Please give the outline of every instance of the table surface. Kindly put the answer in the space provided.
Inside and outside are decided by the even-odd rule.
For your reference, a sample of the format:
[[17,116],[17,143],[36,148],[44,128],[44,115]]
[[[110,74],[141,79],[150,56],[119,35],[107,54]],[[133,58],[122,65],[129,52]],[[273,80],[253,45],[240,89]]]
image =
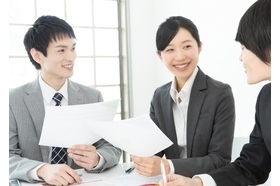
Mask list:
[[[147,177],[140,175],[134,170],[128,174],[124,172],[134,164],[130,162],[128,163],[119,164],[112,168],[101,173],[88,173],[83,169],[77,169],[77,172],[82,175],[81,177],[83,181],[83,183],[79,184],[75,184],[73,185],[90,186],[143,186],[147,185],[148,186],[157,185],[157,184],[162,177],[161,175],[156,176],[152,177]],[[35,183],[37,184],[31,183],[21,182],[21,186],[41,186],[44,184],[40,183]]]

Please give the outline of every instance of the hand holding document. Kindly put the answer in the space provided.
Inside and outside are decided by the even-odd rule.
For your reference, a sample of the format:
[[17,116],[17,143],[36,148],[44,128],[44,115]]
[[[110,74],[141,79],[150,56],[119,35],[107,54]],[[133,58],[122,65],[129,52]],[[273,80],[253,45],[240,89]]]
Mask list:
[[[95,132],[100,136],[113,145],[120,148],[125,151],[133,155],[144,157],[149,157],[170,146],[173,143],[166,136],[156,125],[150,118],[147,114],[129,119],[119,121],[105,122],[94,122],[89,128],[94,132]],[[88,119],[83,119],[84,123],[89,123]]]
[[89,104],[55,107],[51,106],[46,108],[46,111],[44,123],[39,145],[64,147],[68,148],[77,144],[92,144],[102,138],[104,139],[113,145],[133,155],[144,157],[149,157],[170,146],[172,143],[165,135],[155,124],[148,115],[141,116],[125,120],[117,121],[112,121],[115,115],[118,106],[119,100],[112,101]]
[[[89,130],[89,126],[96,121],[111,121],[113,120],[119,104],[119,99],[110,101],[94,103],[90,104],[74,105],[57,107],[51,106],[46,107],[45,117],[39,145],[52,146],[64,147],[68,148],[74,145],[79,144],[92,144],[102,138],[99,135]],[[87,119],[88,123],[82,122],[83,119]]]
[[[96,133],[116,147],[118,147],[127,152],[134,155],[144,157],[149,157],[170,146],[172,143],[156,125],[150,118],[147,114],[129,119],[119,121],[107,122],[95,122],[91,126],[91,130],[96,132]],[[86,123],[90,122],[85,119],[83,121]]]

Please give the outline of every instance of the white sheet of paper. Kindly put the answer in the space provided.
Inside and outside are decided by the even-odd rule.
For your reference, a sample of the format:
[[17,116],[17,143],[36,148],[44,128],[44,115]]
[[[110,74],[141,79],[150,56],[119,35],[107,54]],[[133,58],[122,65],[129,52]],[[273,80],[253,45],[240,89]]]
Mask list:
[[[157,126],[150,118],[148,115],[144,115],[128,119],[119,121],[103,122],[105,121],[95,122],[89,126],[92,132],[96,132],[100,136],[113,145],[131,154],[143,157],[147,157],[151,156],[172,145],[171,141]],[[88,117],[83,119],[84,124],[89,123]]]
[[100,185],[103,183],[113,184],[113,182],[115,186],[130,186],[153,185],[158,184],[160,180],[162,177],[161,175],[153,176],[149,177],[141,175],[135,172],[134,173],[128,174],[106,179],[100,183]]
[[[139,174],[135,171],[129,174],[126,174],[123,169],[120,163],[117,166],[113,167],[109,170],[101,173],[88,173],[83,169],[78,169],[77,172],[83,176],[81,176],[82,180],[82,184],[77,184],[75,183],[71,185],[92,186],[130,186],[143,185],[147,184],[148,185],[154,183],[158,183],[161,178],[162,178],[161,174],[156,176],[149,177],[143,176]],[[31,183],[21,182],[21,186],[42,186],[42,182],[40,183]]]
[[[115,100],[88,104],[74,105],[57,107],[51,106],[46,107],[46,109],[43,127],[39,143],[39,145],[52,146],[64,147],[68,148],[74,145],[79,144],[92,144],[102,138],[95,132],[94,127],[89,128],[90,125],[97,121],[112,121],[119,105],[119,99]],[[85,119],[89,122],[86,123],[81,121]],[[99,126],[94,125],[95,127]]]

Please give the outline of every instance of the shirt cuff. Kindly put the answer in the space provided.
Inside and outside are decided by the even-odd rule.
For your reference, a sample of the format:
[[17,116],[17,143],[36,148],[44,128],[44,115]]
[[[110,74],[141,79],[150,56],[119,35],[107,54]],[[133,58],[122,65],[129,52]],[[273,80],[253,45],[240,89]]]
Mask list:
[[173,164],[171,160],[167,159],[168,163],[169,163],[170,171],[169,173],[174,173],[175,171],[174,165]]
[[46,164],[47,163],[43,163],[39,165],[33,169],[27,172],[27,176],[32,180],[41,181],[45,181],[41,179],[40,179],[37,174],[37,170],[42,167],[42,166]]
[[194,175],[193,178],[198,177],[202,180],[204,186],[217,186],[216,182],[214,180],[210,175],[206,174],[197,174],[199,175]]
[[105,159],[104,158],[101,154],[97,152],[98,156],[99,154],[100,159],[97,165],[91,169],[89,170],[97,170],[102,168],[105,163]]

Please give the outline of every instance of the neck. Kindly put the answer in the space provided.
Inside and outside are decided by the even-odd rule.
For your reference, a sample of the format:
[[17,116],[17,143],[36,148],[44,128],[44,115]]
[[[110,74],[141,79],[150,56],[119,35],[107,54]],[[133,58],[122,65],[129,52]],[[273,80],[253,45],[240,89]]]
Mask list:
[[61,88],[65,83],[67,79],[68,78],[58,78],[52,77],[46,78],[48,77],[41,76],[42,80],[47,84],[54,89],[54,90],[59,91]]

